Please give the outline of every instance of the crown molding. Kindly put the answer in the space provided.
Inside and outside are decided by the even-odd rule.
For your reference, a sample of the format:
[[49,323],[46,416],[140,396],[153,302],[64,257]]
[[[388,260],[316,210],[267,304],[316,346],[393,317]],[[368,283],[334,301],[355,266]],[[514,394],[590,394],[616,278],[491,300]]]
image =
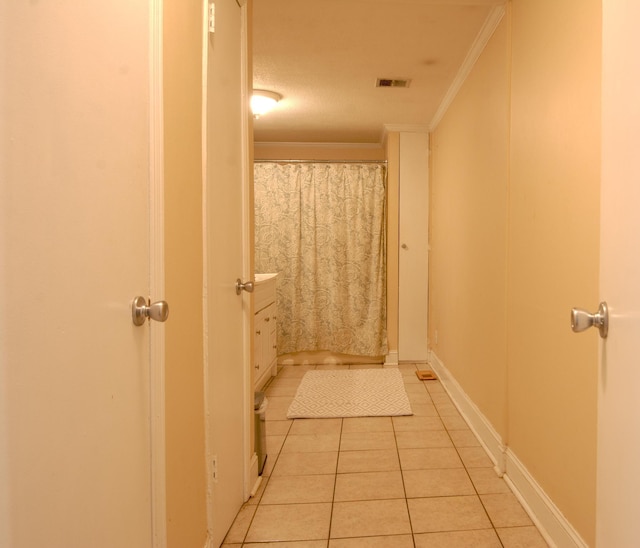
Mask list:
[[453,101],[461,87],[467,78],[485,47],[505,14],[505,6],[501,5],[493,8],[485,21],[458,72],[430,123],[430,131],[435,130]]

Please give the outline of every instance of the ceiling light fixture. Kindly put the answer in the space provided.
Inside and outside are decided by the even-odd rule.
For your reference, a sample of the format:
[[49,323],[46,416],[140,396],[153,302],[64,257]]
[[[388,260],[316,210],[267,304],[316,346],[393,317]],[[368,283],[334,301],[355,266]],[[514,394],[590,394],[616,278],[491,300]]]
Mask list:
[[281,94],[265,90],[253,90],[253,94],[251,98],[251,108],[254,118],[258,118],[262,115],[273,109],[282,98]]

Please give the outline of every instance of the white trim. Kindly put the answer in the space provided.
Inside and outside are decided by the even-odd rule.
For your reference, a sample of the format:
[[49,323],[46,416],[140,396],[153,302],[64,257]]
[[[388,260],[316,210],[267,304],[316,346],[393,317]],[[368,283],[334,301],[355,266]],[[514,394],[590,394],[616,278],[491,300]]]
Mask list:
[[[251,270],[251,237],[253,205],[250,201],[251,194],[250,189],[253,173],[251,158],[252,136],[250,132],[250,114],[249,103],[252,90],[252,76],[250,72],[249,31],[249,16],[245,1],[240,5],[241,15],[241,88],[243,109],[241,121],[242,197],[242,248],[243,276],[245,280],[251,280],[254,276]],[[251,369],[254,338],[251,327],[253,318],[253,295],[248,299],[243,299],[243,335],[244,407],[245,412],[243,417],[244,439],[244,484],[243,489],[245,501],[249,499],[253,488],[258,478],[257,456],[255,467],[251,456],[256,454],[251,451],[252,438],[251,432],[254,416],[254,402]]]
[[587,548],[587,544],[579,535],[560,511],[511,450],[506,448],[506,471],[505,480],[536,525],[547,542],[552,546],[556,546],[560,548]]
[[[163,73],[163,3],[159,0],[153,0],[150,4],[149,22],[150,72],[150,207],[150,297],[154,300],[164,298],[165,283],[164,228],[164,174]],[[150,379],[151,477],[151,509],[153,544],[154,548],[165,548],[167,543],[166,532],[166,459],[165,444],[166,440],[165,425],[165,331],[164,324],[150,321]]]
[[490,457],[494,461],[496,473],[504,478],[507,484],[550,546],[561,548],[585,548],[588,546],[525,467],[518,459],[511,449],[505,446],[500,436],[465,392],[450,372],[433,351],[430,351],[430,365],[454,403]]
[[476,435],[494,464],[494,469],[499,476],[503,475],[505,471],[504,454],[505,446],[500,435],[464,391],[457,381],[431,349],[429,359],[429,363],[447,392],[465,420]]
[[251,457],[250,463],[251,471],[251,476],[253,480],[252,487],[248,496],[252,497],[256,494],[259,488],[262,481],[263,477],[258,474],[259,470],[259,460],[257,455],[255,451]]
[[444,97],[430,124],[430,131],[435,130],[473,68],[476,62],[505,14],[505,7],[502,5],[493,8],[482,26],[457,74]]
[[205,548],[214,548],[212,533],[213,528],[212,517],[214,480],[213,475],[212,442],[211,438],[212,422],[209,406],[210,399],[209,344],[208,285],[208,265],[209,257],[208,218],[207,211],[209,196],[207,181],[208,173],[207,159],[208,155],[207,115],[208,103],[208,45],[209,41],[208,22],[208,14],[209,0],[202,0],[202,48],[201,141],[202,173],[202,241],[203,271],[203,300],[202,304],[203,324],[203,366],[205,417],[205,449],[206,461],[205,465],[206,477],[207,538]]
[[398,357],[398,352],[399,351],[395,350],[393,351],[389,351],[389,352],[385,357],[384,366],[396,366],[396,368],[399,364]]
[[427,124],[383,124],[383,135],[380,142],[384,142],[388,133],[392,132],[417,133],[429,133],[431,126]]

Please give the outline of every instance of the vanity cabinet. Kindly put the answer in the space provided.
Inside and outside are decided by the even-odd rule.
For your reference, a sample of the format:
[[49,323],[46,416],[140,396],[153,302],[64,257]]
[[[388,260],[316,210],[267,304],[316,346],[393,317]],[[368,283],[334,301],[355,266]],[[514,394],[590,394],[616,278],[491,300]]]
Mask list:
[[254,354],[253,358],[254,376],[254,390],[260,390],[271,377],[277,374],[277,338],[276,274],[257,274],[255,278],[254,301]]

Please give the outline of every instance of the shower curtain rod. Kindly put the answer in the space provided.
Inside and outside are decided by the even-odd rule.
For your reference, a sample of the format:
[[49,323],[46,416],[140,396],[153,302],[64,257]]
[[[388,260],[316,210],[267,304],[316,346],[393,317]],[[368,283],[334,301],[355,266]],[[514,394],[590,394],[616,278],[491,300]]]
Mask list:
[[361,164],[387,164],[387,160],[298,160],[300,159],[294,160],[293,159],[287,160],[268,160],[254,160],[254,163],[321,163],[326,163]]

